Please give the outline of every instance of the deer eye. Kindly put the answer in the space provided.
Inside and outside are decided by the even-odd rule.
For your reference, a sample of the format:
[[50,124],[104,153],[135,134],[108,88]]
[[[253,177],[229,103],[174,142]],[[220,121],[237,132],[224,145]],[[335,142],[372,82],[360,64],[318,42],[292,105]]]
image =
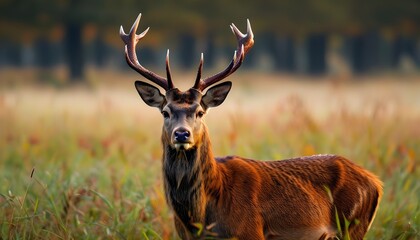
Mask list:
[[202,117],[204,116],[205,112],[204,111],[200,111],[197,113],[197,117],[201,118]]
[[170,117],[170,116],[168,112],[166,111],[162,111],[162,114],[165,119],[171,118]]

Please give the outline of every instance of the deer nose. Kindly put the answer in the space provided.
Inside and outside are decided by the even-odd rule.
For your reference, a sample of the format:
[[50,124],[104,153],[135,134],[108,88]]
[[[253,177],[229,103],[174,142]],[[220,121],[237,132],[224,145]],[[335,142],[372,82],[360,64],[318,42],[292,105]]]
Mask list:
[[185,142],[189,139],[190,135],[190,132],[188,130],[184,129],[179,129],[174,132],[174,135],[175,141],[179,142],[183,143],[181,142]]

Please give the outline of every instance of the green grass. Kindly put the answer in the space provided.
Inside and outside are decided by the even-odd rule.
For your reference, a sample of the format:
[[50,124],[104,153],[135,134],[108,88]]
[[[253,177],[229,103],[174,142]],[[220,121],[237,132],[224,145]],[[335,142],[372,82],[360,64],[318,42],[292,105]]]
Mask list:
[[[136,76],[120,76],[123,80],[119,83],[108,81],[90,88],[55,89],[47,86],[26,85],[19,83],[1,85],[0,94],[0,239],[176,239],[170,212],[164,198],[160,168],[161,162],[160,132],[162,121],[158,112],[141,102],[131,82]],[[384,195],[374,223],[366,239],[420,239],[420,172],[419,168],[420,144],[420,109],[418,92],[419,80],[400,83],[388,79],[385,83],[373,80],[367,82],[332,84],[326,80],[319,83],[263,80],[257,83],[243,75],[244,81],[236,79],[231,95],[222,106],[211,111],[206,119],[216,155],[238,155],[258,159],[278,159],[322,153],[331,153],[345,156],[378,175],[384,181]],[[273,76],[251,75],[255,78],[277,78]],[[98,73],[93,78],[106,76]]]

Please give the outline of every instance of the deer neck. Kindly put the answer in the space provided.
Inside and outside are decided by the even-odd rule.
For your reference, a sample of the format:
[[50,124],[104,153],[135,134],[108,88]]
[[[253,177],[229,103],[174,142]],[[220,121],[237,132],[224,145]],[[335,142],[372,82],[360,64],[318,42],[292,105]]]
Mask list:
[[205,210],[209,191],[215,187],[215,183],[219,183],[220,174],[217,170],[217,165],[212,152],[211,145],[207,130],[204,125],[204,131],[200,143],[195,147],[185,151],[177,151],[163,141],[164,145],[163,162],[163,170],[165,190],[166,197],[169,204],[173,209],[177,216],[187,225],[194,223],[203,223],[205,219]]

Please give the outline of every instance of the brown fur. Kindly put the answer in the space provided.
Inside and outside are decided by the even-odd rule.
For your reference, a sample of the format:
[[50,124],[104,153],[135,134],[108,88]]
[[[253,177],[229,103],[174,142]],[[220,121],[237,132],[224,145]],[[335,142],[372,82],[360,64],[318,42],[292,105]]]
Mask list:
[[[199,129],[194,136],[195,142],[193,148],[179,151],[171,146],[171,135],[164,125],[162,140],[164,149],[163,160],[163,171],[166,196],[169,204],[174,212],[175,226],[182,239],[197,239],[197,222],[203,226],[213,226],[208,231],[220,238],[257,239],[328,239],[338,235],[335,216],[337,211],[343,230],[345,219],[350,222],[348,233],[351,239],[362,239],[373,219],[382,191],[381,183],[377,177],[343,157],[332,155],[320,155],[276,161],[259,161],[233,156],[221,158],[214,158],[208,133],[205,124],[200,120]],[[189,107],[194,103],[174,102],[169,99],[167,104],[172,104],[171,108],[182,112],[184,107]]]

